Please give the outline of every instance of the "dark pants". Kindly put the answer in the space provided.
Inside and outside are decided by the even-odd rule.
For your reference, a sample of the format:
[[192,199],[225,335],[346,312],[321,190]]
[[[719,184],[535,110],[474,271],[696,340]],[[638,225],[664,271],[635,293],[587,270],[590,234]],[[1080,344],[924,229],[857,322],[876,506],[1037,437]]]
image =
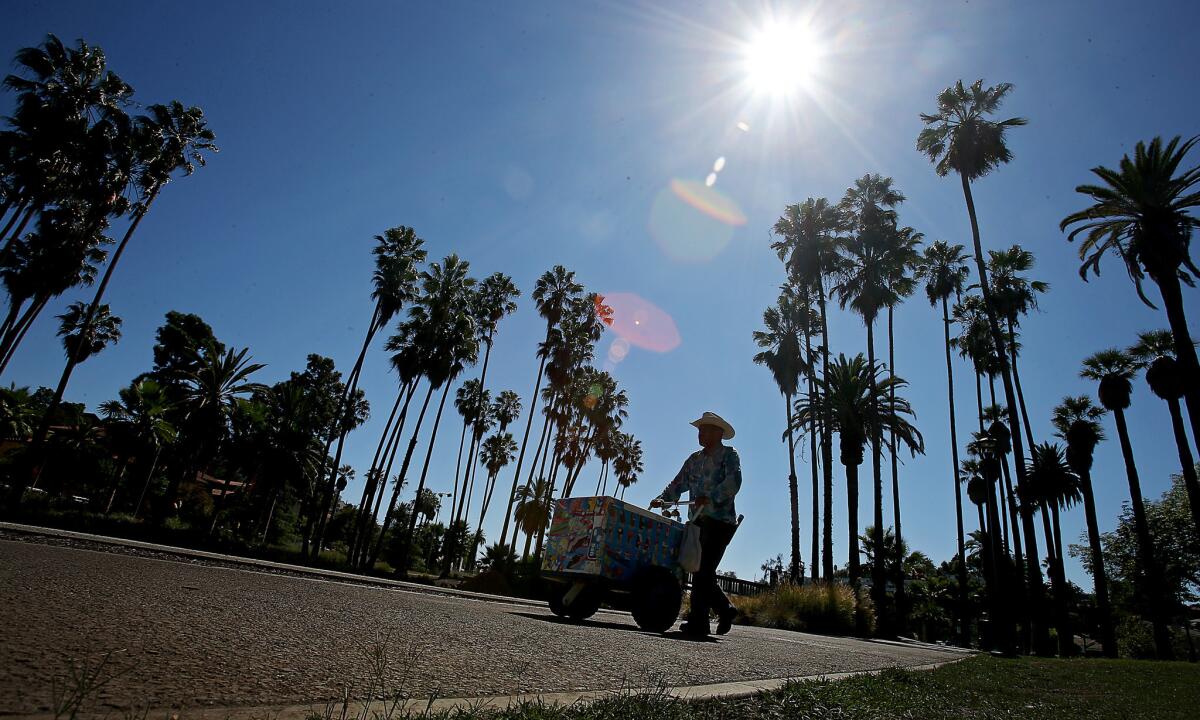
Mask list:
[[729,612],[733,606],[717,584],[716,572],[726,549],[737,529],[737,525],[706,517],[696,521],[701,530],[701,568],[692,576],[692,587],[690,605],[689,622],[701,627],[708,627],[710,610],[714,610],[719,614]]

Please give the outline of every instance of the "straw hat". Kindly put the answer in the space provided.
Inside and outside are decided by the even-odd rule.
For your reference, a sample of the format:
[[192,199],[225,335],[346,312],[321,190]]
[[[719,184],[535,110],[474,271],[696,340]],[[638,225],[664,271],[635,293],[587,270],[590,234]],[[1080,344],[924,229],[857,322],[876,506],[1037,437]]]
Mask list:
[[706,411],[701,417],[689,423],[698,428],[705,425],[711,425],[722,429],[724,440],[732,439],[735,435],[735,430],[730,424],[721,417],[715,413]]

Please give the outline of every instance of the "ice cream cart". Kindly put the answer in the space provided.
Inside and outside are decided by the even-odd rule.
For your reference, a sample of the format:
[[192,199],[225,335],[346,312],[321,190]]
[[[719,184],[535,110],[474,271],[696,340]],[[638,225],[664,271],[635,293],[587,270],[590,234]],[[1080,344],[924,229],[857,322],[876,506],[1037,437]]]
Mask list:
[[680,611],[686,575],[678,567],[677,558],[684,531],[684,524],[613,497],[598,496],[559,499],[555,504],[541,568],[542,577],[550,581],[549,607],[557,615],[578,621],[588,618],[598,610],[602,602],[631,612],[640,628],[654,632],[664,632],[674,624]]

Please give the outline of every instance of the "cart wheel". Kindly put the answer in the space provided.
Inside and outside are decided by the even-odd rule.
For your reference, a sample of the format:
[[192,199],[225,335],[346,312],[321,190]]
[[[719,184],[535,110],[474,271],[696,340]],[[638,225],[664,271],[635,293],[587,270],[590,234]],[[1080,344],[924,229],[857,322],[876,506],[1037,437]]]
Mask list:
[[569,586],[562,588],[555,586],[551,590],[548,600],[549,608],[553,614],[559,617],[566,617],[567,613],[562,601],[565,593]]
[[598,610],[603,599],[603,592],[598,588],[591,586],[586,587],[577,595],[569,606],[564,604],[564,597],[571,589],[571,585],[554,588],[549,597],[548,602],[549,608],[556,616],[569,618],[574,621],[582,621],[594,615]]
[[677,621],[682,603],[682,589],[676,576],[664,567],[647,567],[640,571],[634,580],[632,614],[639,627],[650,632],[665,632]]

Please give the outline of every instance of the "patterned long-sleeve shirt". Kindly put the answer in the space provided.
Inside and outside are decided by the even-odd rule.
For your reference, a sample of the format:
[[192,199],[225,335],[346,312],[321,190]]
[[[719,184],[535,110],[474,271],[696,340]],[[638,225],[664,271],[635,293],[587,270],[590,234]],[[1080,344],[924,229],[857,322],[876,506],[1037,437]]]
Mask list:
[[738,522],[733,498],[741,488],[742,478],[739,455],[733,447],[722,446],[721,451],[711,457],[702,450],[693,453],[686,459],[680,471],[659,496],[667,502],[677,501],[684,492],[688,492],[691,500],[706,498],[709,502],[699,509],[695,504],[689,507],[689,517],[694,520],[704,516],[730,523]]

